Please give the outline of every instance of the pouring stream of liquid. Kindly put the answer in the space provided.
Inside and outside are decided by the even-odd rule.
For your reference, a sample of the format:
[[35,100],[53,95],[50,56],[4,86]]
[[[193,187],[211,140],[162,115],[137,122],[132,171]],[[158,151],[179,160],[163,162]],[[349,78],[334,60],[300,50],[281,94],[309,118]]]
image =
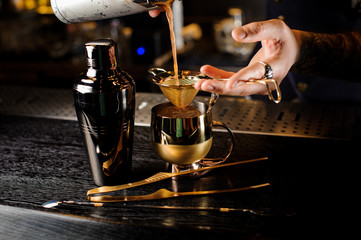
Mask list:
[[177,52],[175,40],[175,36],[173,26],[173,13],[171,5],[172,7],[173,0],[168,0],[170,1],[156,3],[156,5],[157,5],[163,8],[166,13],[167,18],[169,26],[170,33],[170,37],[172,50],[174,66],[174,76],[176,81],[176,85],[179,86],[178,71]]

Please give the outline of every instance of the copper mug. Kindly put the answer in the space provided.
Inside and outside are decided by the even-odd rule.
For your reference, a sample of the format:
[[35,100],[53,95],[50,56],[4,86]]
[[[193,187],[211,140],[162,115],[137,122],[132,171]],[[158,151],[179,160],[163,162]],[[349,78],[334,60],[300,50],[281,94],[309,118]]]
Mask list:
[[[169,102],[159,104],[153,107],[151,113],[151,139],[153,147],[158,155],[164,160],[171,165],[171,171],[176,172],[201,168],[216,165],[222,163],[227,160],[233,151],[234,141],[234,136],[232,132],[224,123],[212,120],[212,116],[211,111],[208,111],[208,105],[200,102],[193,102],[184,109],[177,108],[173,105]],[[212,128],[216,126],[225,128],[229,134],[231,142],[228,151],[224,156],[217,158],[205,158],[212,146],[213,138]],[[176,109],[181,112],[181,115],[173,113],[169,114],[169,111]],[[204,172],[196,172],[191,176],[198,176],[204,174]],[[192,111],[193,113],[187,112]]]

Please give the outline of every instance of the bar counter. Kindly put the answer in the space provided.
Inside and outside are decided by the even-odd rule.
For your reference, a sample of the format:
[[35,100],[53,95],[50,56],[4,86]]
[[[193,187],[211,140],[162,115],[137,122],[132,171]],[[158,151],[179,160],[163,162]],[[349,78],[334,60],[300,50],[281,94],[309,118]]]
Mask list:
[[[79,128],[73,113],[71,90],[62,90],[7,86],[2,85],[0,89],[0,162],[0,225],[1,239],[219,239],[223,238],[238,239],[295,239],[301,236],[314,237],[334,232],[333,224],[337,224],[337,231],[348,232],[338,225],[339,220],[346,222],[354,206],[351,201],[356,193],[353,184],[358,182],[356,171],[360,157],[358,151],[360,131],[361,107],[357,106],[322,105],[317,106],[324,111],[333,111],[333,119],[328,114],[324,122],[339,121],[341,115],[349,114],[340,125],[349,124],[338,131],[333,123],[334,132],[325,134],[320,130],[312,135],[312,124],[301,134],[295,131],[303,115],[298,110],[296,118],[286,124],[295,135],[289,134],[283,123],[279,132],[277,123],[272,129],[252,129],[251,120],[262,114],[263,110],[248,113],[245,127],[224,118],[226,106],[236,111],[237,105],[229,103],[235,101],[242,106],[259,107],[264,110],[273,109],[276,116],[268,115],[268,119],[285,117],[296,108],[306,109],[307,105],[286,103],[279,105],[267,102],[243,101],[236,99],[221,98],[215,106],[213,119],[224,121],[234,130],[236,141],[235,149],[228,161],[232,162],[264,157],[268,160],[217,169],[198,179],[165,180],[140,187],[130,189],[118,194],[131,195],[142,195],[152,193],[161,188],[179,192],[238,188],[270,182],[268,187],[237,192],[199,196],[191,196],[149,201],[127,202],[117,206],[96,207],[83,205],[72,207],[45,209],[41,205],[50,200],[68,200],[86,202],[86,192],[94,187]],[[137,107],[131,182],[141,180],[165,170],[165,164],[151,148],[147,113],[152,105],[143,100],[150,96],[153,102],[165,100],[158,94],[141,94],[137,94]],[[210,155],[217,156],[228,149],[227,133],[217,129],[214,136],[215,142]],[[66,100],[55,106],[53,100],[58,96]],[[54,111],[49,113],[43,104],[51,104]],[[181,209],[163,209],[164,205]],[[32,109],[20,109],[28,104]],[[313,116],[313,121],[321,121],[317,117]],[[223,211],[228,208],[238,211]],[[206,96],[197,98],[204,101]],[[55,113],[60,109],[62,114]]]

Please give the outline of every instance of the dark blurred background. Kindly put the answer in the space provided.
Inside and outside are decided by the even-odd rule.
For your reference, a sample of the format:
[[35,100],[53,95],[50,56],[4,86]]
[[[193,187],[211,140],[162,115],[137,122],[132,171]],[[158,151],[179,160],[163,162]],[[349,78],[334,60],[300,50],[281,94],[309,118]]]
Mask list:
[[[138,91],[150,92],[155,90],[148,78],[147,69],[154,66],[168,68],[172,68],[172,60],[169,53],[170,47],[168,24],[164,13],[153,19],[146,13],[106,20],[68,25],[61,22],[54,16],[50,4],[50,0],[0,0],[0,83],[30,85],[64,88],[71,88],[73,81],[85,68],[84,55],[84,42],[100,38],[112,38],[118,43],[121,67],[136,79]],[[246,63],[250,54],[248,49],[245,53],[233,52],[234,46],[230,43],[230,49],[223,49],[218,47],[220,41],[229,41],[229,24],[233,25],[235,16],[229,13],[231,8],[238,8],[242,10],[242,23],[265,19],[266,5],[266,0],[235,0],[219,1],[183,0],[183,26],[188,26],[188,32],[184,36],[184,45],[179,51],[180,68],[196,70],[203,64],[211,64],[226,68],[238,68]],[[138,53],[140,48],[146,51],[142,54]],[[216,39],[217,34],[220,39]],[[253,45],[248,48],[253,49]]]

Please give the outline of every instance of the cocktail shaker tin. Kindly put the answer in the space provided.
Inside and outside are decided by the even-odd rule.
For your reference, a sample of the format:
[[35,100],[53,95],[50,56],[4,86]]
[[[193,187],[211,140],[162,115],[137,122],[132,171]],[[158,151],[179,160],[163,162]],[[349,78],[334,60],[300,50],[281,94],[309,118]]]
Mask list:
[[138,13],[147,11],[158,8],[154,3],[165,2],[170,0],[105,0],[101,1],[85,0],[51,0],[51,5],[53,10],[55,14],[58,19],[65,23],[72,23],[92,21],[130,15]]
[[127,181],[130,176],[131,172],[135,109],[135,84],[132,78],[125,72],[120,69],[117,62],[117,45],[113,40],[107,39],[103,39],[90,42],[85,44],[87,60],[87,70],[76,79],[73,89],[75,107],[79,124],[84,140],[86,150],[95,184],[99,186],[110,185],[115,185]]

